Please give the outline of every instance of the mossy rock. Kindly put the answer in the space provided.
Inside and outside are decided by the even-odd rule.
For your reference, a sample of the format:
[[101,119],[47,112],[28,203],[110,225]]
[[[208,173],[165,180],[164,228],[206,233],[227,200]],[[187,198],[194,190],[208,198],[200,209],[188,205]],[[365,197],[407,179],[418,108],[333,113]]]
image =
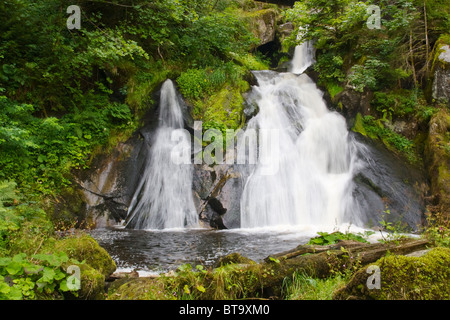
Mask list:
[[86,264],[79,264],[81,277],[80,285],[80,289],[76,298],[82,300],[105,300],[105,276],[99,271]]
[[202,121],[207,122],[222,124],[231,129],[236,129],[244,122],[243,116],[244,100],[241,94],[244,91],[249,88],[247,83],[245,82],[247,88],[235,88],[230,86],[226,86],[217,93],[210,97],[205,104]]
[[367,285],[368,278],[373,274],[367,271],[368,266],[361,269],[355,274],[346,286],[337,290],[332,297],[339,300],[360,299],[393,300],[448,300],[450,297],[450,249],[438,247],[431,250],[423,256],[419,257],[414,257],[399,255],[391,255],[380,259],[371,265],[380,267],[380,280],[381,284],[380,289],[369,289]]
[[449,133],[450,125],[450,113],[445,109],[440,109],[431,119],[429,123],[429,130],[428,137],[425,143],[425,161],[431,184],[431,194],[436,197],[437,201],[435,211],[440,212],[446,215],[450,215],[450,174],[449,170],[450,162],[450,137]]
[[84,261],[88,265],[99,272],[104,278],[113,273],[116,269],[116,265],[114,261],[110,256],[107,251],[98,244],[96,240],[89,235],[85,234],[80,234],[57,241],[53,244],[53,248],[49,249],[57,252],[61,251],[66,252],[69,257],[79,261]]
[[364,127],[363,119],[361,113],[358,112],[355,118],[355,120],[354,124],[352,128],[352,131],[362,134],[363,136],[367,136],[367,133]]

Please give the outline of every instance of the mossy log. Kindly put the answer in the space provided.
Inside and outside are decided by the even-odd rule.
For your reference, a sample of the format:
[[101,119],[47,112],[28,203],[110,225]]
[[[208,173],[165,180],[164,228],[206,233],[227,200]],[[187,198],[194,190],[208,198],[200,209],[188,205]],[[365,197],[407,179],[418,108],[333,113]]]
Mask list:
[[321,246],[303,245],[289,251],[267,257],[261,266],[272,275],[271,276],[261,279],[262,297],[282,297],[282,286],[285,279],[292,277],[295,272],[318,278],[326,278],[334,273],[360,267],[376,261],[388,253],[395,254],[406,254],[426,248],[430,243],[426,240],[421,239],[417,240],[406,239],[396,243],[386,244],[382,243],[368,244],[361,243],[354,241],[342,241],[336,244],[327,246]]

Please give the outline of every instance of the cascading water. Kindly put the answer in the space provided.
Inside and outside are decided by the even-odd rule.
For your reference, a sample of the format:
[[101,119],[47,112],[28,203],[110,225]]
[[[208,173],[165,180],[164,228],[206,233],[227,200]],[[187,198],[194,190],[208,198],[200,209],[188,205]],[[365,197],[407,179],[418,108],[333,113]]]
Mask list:
[[[249,121],[246,130],[266,131],[270,136],[270,132],[276,132],[278,144],[277,152],[261,152],[261,144],[258,153],[263,156],[247,176],[241,201],[241,227],[248,228],[282,225],[298,225],[335,226],[345,222],[359,224],[358,211],[352,196],[353,185],[352,178],[357,167],[356,144],[349,136],[345,120],[340,114],[328,110],[322,97],[322,93],[306,74],[294,74],[303,72],[313,62],[312,51],[308,42],[296,48],[291,73],[279,73],[271,71],[260,71],[254,72],[259,85],[252,88],[259,108],[258,114]],[[276,162],[278,170],[272,174],[264,174],[261,169],[271,162]]]
[[314,63],[314,47],[312,41],[307,41],[295,47],[294,56],[291,62],[291,72],[295,74],[300,74],[304,72],[310,65]]
[[[149,151],[148,161],[142,178],[136,190],[128,211],[127,226],[137,229],[156,229],[179,228],[197,225],[198,219],[192,195],[192,166],[188,164],[178,164],[173,161],[174,157],[180,156],[190,149],[190,138],[188,133],[183,131],[183,116],[174,85],[171,80],[166,80],[161,87],[159,122],[154,137],[153,143]],[[174,130],[178,131],[178,137],[183,139],[174,142],[173,135]]]

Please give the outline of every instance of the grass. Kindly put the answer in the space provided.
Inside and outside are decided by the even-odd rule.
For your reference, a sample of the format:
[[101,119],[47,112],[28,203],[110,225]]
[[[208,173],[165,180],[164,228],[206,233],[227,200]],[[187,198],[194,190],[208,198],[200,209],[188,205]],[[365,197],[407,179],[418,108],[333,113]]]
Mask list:
[[294,273],[291,279],[286,279],[284,286],[285,298],[287,300],[332,300],[333,292],[339,288],[345,285],[348,280],[348,276],[340,275],[323,279],[313,278],[304,274]]

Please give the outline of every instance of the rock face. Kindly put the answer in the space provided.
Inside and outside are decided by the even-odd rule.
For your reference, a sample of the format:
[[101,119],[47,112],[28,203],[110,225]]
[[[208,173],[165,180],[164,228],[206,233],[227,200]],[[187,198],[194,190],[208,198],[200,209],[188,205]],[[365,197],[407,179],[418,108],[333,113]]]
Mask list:
[[193,187],[194,196],[197,200],[197,211],[203,226],[221,229],[240,228],[240,200],[243,188],[242,180],[236,169],[230,165],[217,165],[212,168],[206,165],[196,165],[194,172]]
[[354,179],[356,186],[354,193],[354,197],[362,212],[367,213],[362,218],[362,224],[370,226],[377,226],[381,220],[385,220],[393,223],[400,221],[407,224],[410,229],[417,230],[422,223],[423,215],[425,211],[425,196],[427,189],[426,177],[424,172],[419,168],[409,165],[404,161],[385,148],[381,143],[365,138],[361,134],[352,133],[356,139],[364,144],[364,149],[361,153],[360,157],[364,159],[367,164]]
[[450,45],[439,40],[436,46],[435,60],[433,66],[433,71],[432,94],[433,99],[445,102],[450,105]]
[[253,33],[260,41],[258,45],[260,46],[269,43],[275,39],[277,23],[277,11],[272,8],[269,8],[250,12],[246,14],[246,18],[250,25]]
[[347,89],[337,94],[336,94],[332,100],[332,103],[338,106],[340,110],[339,111],[348,119],[354,119],[358,113],[362,114],[364,116],[370,114],[370,103],[373,94],[370,92],[359,93],[351,89]]

